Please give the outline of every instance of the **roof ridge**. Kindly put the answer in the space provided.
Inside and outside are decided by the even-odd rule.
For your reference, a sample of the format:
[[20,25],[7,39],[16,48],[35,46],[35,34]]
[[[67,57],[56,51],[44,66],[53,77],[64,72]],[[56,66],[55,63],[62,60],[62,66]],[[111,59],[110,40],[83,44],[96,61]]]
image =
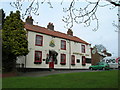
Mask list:
[[[76,36],[72,36],[68,35],[65,33],[59,31],[55,31],[47,29],[47,28],[36,25],[25,24],[25,28],[28,28],[26,29],[31,31],[43,33],[49,35],[58,37],[70,40],[83,43],[86,44],[90,44],[85,41]],[[43,29],[45,30],[42,30]],[[53,34],[53,32],[54,32],[54,33]]]
[[[67,35],[67,36],[71,36],[69,35],[68,35],[65,33],[58,31],[51,30],[49,31],[56,32]],[[33,26],[37,27],[40,28],[38,27],[43,28],[48,30],[50,30],[45,27],[40,26],[36,25],[30,25]],[[72,37],[74,37],[73,35]],[[28,25],[29,25],[29,24],[28,23]],[[77,38],[78,38],[78,37],[77,36]]]

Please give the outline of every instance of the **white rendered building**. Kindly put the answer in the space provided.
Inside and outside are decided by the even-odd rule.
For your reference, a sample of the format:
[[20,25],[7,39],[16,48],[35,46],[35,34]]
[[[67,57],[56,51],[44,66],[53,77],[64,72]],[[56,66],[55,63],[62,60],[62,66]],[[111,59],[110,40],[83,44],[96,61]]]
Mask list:
[[34,25],[33,26],[33,21],[32,17],[28,17],[26,20],[25,28],[27,31],[28,46],[29,52],[27,56],[19,57],[17,63],[18,63],[22,66],[23,64],[25,68],[41,68],[45,69],[49,68],[58,69],[88,69],[91,64],[91,49],[90,44],[79,38],[75,36],[73,36],[73,33],[71,29],[68,29],[67,34],[59,32],[54,30],[54,25],[51,23],[48,24],[47,28],[42,27]]

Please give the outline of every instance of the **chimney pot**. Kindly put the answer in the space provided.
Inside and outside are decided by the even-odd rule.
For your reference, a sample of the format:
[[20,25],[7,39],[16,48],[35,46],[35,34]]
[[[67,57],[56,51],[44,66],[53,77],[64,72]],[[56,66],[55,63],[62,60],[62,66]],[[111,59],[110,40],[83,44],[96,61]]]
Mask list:
[[32,25],[33,25],[33,21],[32,16],[28,16],[26,19],[26,23]]
[[73,32],[70,28],[69,30],[68,28],[67,35],[73,36]]
[[54,30],[54,26],[53,23],[49,22],[47,26],[48,29],[53,30]]

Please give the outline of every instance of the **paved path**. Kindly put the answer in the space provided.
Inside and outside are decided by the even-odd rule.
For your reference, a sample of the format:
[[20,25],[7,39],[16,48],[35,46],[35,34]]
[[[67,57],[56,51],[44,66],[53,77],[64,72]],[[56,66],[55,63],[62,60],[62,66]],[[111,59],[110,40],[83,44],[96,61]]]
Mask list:
[[88,70],[53,70],[51,71],[41,71],[37,72],[39,71],[35,72],[32,72],[20,73],[19,77],[27,76],[28,77],[36,77],[45,76],[57,74],[63,73],[67,73],[80,72],[99,72],[96,70],[92,70],[94,71]]

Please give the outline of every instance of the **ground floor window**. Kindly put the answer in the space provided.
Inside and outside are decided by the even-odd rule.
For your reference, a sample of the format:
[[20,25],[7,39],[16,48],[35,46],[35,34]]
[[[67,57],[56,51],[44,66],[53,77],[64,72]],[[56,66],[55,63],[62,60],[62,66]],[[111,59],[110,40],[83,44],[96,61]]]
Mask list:
[[91,63],[91,59],[90,58],[86,58],[86,63]]
[[71,65],[75,65],[75,55],[72,55],[71,58]]
[[79,63],[80,63],[80,59],[77,59],[76,62]]
[[85,66],[86,64],[86,60],[85,56],[82,56],[82,66]]
[[42,51],[35,51],[35,57],[34,64],[41,64],[42,62]]
[[63,65],[67,64],[66,63],[66,54],[61,54],[61,60],[60,64]]

